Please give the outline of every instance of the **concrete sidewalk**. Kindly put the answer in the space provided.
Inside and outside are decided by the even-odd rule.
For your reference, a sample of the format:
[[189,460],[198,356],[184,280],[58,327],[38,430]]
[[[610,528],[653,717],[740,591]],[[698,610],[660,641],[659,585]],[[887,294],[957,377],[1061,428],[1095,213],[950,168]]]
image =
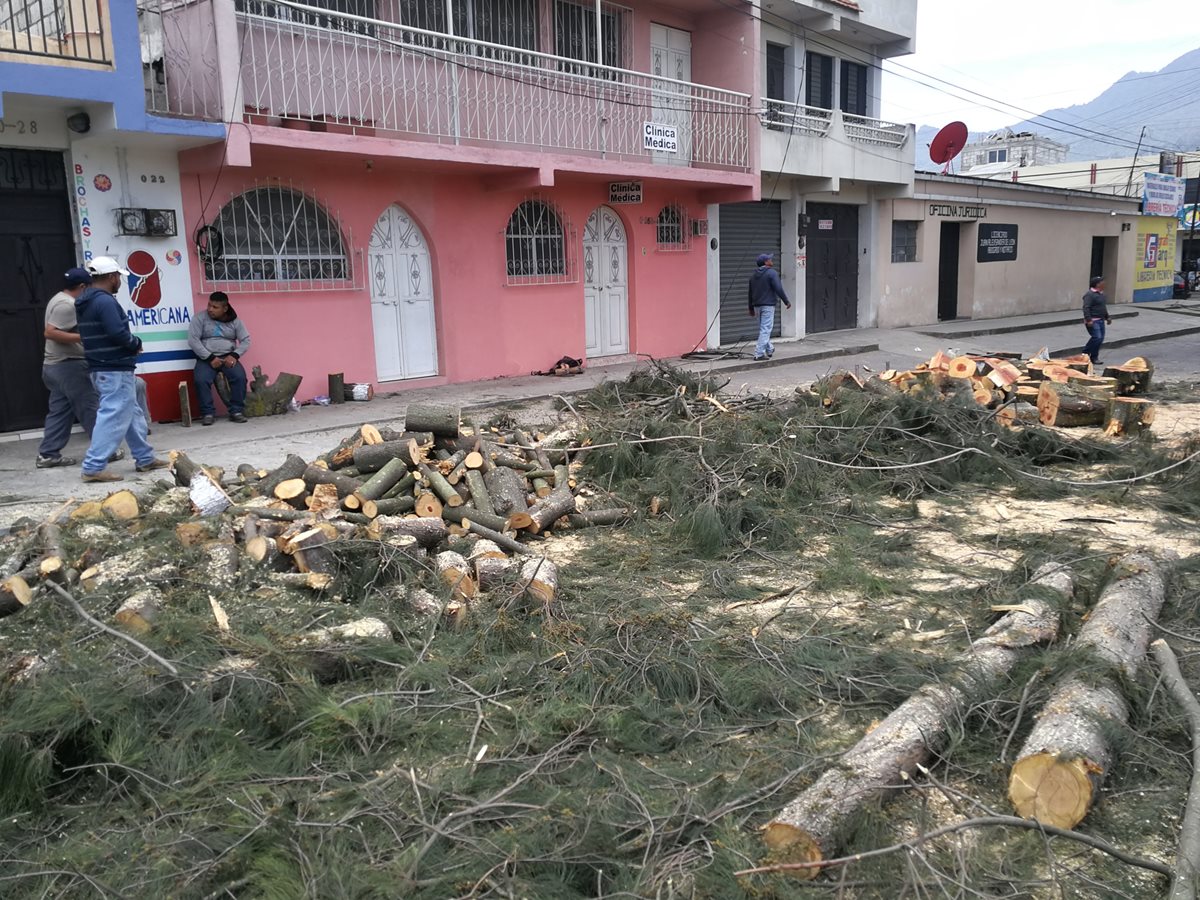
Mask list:
[[[556,396],[582,393],[606,380],[624,380],[640,362],[628,361],[616,365],[591,367],[581,375],[565,378],[529,376],[420,388],[379,395],[371,402],[307,407],[283,416],[254,419],[241,426],[221,418],[213,427],[155,423],[150,441],[162,453],[178,448],[198,460],[232,470],[241,462],[272,468],[290,452],[312,459],[364,422],[401,427],[407,403],[424,399],[459,404],[467,411],[549,401]],[[666,361],[690,370],[725,376],[734,390],[788,391],[833,369],[857,367],[866,372],[915,366],[938,350],[961,352],[1005,351],[1032,354],[1044,347],[1056,354],[1078,352],[1087,337],[1077,313],[1065,312],[992,320],[955,322],[904,329],[859,329],[815,335],[778,344],[775,358],[754,363],[746,349],[703,358]],[[82,484],[78,467],[38,470],[33,465],[40,432],[0,435],[0,523],[22,514],[44,515],[55,502],[107,495],[114,487],[147,485],[155,475],[135,475],[130,459],[114,464],[113,469],[127,479],[114,485]],[[1107,349],[1200,333],[1200,301],[1115,306]],[[75,434],[64,453],[79,458],[87,448],[83,434]],[[552,418],[550,409],[538,409],[537,417]]]

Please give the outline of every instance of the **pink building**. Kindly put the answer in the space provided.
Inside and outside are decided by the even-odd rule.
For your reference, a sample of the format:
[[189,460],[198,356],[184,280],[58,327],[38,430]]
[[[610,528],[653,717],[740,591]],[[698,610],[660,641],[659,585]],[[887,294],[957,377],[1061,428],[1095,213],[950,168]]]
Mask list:
[[163,0],[149,56],[161,54],[159,88],[148,95],[163,113],[230,122],[227,142],[180,153],[184,224],[195,240],[189,259],[198,309],[212,290],[225,290],[254,337],[246,364],[303,375],[301,399],[324,393],[331,371],[393,391],[413,380],[454,382],[543,370],[565,354],[601,362],[638,354],[673,356],[704,345],[709,328],[708,211],[721,203],[758,199],[757,59],[737,49],[758,47],[759,22],[750,3],[582,4],[566,0],[321,0],[310,5],[281,0]]

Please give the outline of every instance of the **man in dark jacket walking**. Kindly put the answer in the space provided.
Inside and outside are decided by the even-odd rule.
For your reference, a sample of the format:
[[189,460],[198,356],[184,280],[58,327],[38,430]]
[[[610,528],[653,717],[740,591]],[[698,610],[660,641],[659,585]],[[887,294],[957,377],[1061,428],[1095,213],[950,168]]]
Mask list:
[[165,460],[157,459],[146,439],[148,426],[137,400],[134,370],[143,342],[131,333],[126,316],[114,295],[120,288],[121,278],[129,273],[110,257],[96,257],[86,267],[92,278],[92,285],[75,301],[77,323],[90,376],[99,398],[99,404],[88,450],[82,464],[82,481],[87,482],[108,482],[122,480],[121,476],[105,470],[110,457],[124,438],[134,456],[136,472],[144,472],[165,468],[169,465]]
[[1082,297],[1084,323],[1090,337],[1083,350],[1090,358],[1093,365],[1100,365],[1099,353],[1106,335],[1106,325],[1112,323],[1108,312],[1106,296],[1103,292],[1105,284],[1102,275],[1090,278],[1089,289]]
[[748,294],[749,306],[749,315],[759,317],[759,332],[754,359],[759,361],[771,358],[776,350],[770,339],[773,328],[776,310],[780,301],[790,310],[791,305],[778,274],[773,267],[771,254],[764,253],[759,255],[756,260],[757,269],[750,277]]

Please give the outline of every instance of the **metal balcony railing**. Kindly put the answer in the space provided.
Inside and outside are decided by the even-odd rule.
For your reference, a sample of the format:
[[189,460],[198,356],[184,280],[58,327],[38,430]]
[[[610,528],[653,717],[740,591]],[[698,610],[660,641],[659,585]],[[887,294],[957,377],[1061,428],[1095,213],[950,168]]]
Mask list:
[[0,52],[27,56],[111,64],[111,45],[108,35],[106,0],[0,0]]
[[767,100],[765,109],[760,115],[761,122],[767,129],[825,137],[829,135],[835,121],[839,120],[847,139],[854,142],[901,148],[907,143],[909,130],[907,126],[868,117],[780,100]]
[[[378,134],[445,143],[517,147],[677,165],[697,165],[744,171],[749,169],[750,98],[747,94],[398,24],[282,0],[238,0],[236,17],[241,44],[240,86],[246,121],[361,134]],[[145,0],[160,4],[163,82],[160,92],[147,91],[152,110],[170,114],[220,119],[219,89],[208,68],[216,53],[209,51],[201,7],[209,7],[210,0]],[[660,127],[657,144],[645,135],[649,124]]]

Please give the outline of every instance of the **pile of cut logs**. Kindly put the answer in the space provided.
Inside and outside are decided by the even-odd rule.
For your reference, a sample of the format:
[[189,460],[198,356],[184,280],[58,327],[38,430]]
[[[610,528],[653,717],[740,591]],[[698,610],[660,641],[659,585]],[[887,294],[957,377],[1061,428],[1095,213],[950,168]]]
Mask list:
[[1154,365],[1140,356],[1118,366],[1106,366],[1101,375],[1095,375],[1090,359],[1084,354],[1063,358],[1034,357],[1026,360],[1015,354],[968,355],[952,356],[940,351],[929,360],[908,371],[886,370],[861,387],[945,395],[967,390],[979,406],[996,410],[996,420],[1007,426],[1039,422],[1044,425],[1060,427],[1101,426],[1108,435],[1137,434],[1149,427],[1154,417],[1153,403],[1139,395],[1148,392]]
[[[337,570],[336,543],[349,539],[367,539],[429,563],[448,586],[452,599],[449,608],[420,591],[408,600],[420,613],[438,609],[458,623],[479,591],[505,583],[516,583],[524,594],[548,605],[554,600],[558,580],[555,564],[532,550],[529,542],[546,536],[551,528],[618,524],[634,516],[628,507],[580,508],[604,495],[576,484],[578,448],[559,435],[534,437],[519,428],[505,433],[462,424],[458,407],[410,403],[403,432],[365,424],[312,463],[292,454],[270,472],[242,464],[232,479],[219,469],[200,465],[179,451],[171,454],[176,485],[143,511],[135,494],[126,490],[75,507],[72,519],[131,520],[145,513],[184,518],[174,529],[181,543],[212,550],[210,575],[233,578],[241,559],[259,566],[275,584],[319,590],[332,588]],[[0,579],[0,616],[18,611],[32,600],[31,585],[44,577],[93,589],[109,580],[103,566],[64,565],[54,540],[40,560],[33,550]]]

